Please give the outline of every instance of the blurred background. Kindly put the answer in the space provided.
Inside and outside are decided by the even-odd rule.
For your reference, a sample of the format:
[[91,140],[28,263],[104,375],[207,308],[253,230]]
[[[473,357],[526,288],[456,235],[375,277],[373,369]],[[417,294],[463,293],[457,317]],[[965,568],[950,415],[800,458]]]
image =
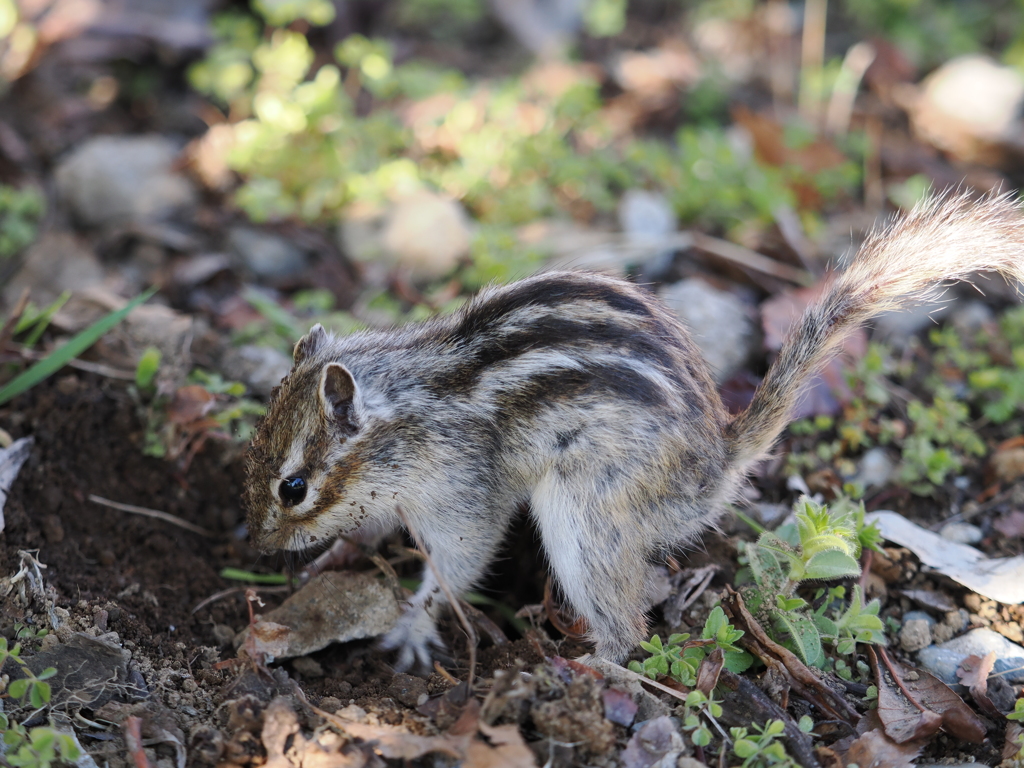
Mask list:
[[[694,330],[732,408],[743,406],[811,286],[883,216],[911,206],[929,190],[1014,191],[1024,165],[1024,4],[1018,0],[705,0],[252,0],[0,0],[0,358],[0,383],[154,285],[159,294],[72,365],[110,379],[134,382],[146,424],[143,451],[186,463],[211,434],[244,442],[267,394],[289,368],[291,346],[314,321],[342,333],[450,312],[481,286],[553,268],[601,270],[631,277],[657,290]],[[845,364],[838,364],[806,400],[800,416],[836,415],[849,398]],[[887,336],[903,340],[931,323],[929,309],[879,323]],[[969,305],[966,328],[989,322],[1011,293],[992,284],[989,305]],[[857,360],[869,350],[863,334],[847,350]]]

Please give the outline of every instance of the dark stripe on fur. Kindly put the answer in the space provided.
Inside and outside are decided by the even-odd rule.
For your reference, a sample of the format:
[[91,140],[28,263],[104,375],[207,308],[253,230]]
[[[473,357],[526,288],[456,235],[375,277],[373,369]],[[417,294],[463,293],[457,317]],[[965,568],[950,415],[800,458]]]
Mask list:
[[512,360],[528,352],[543,349],[561,349],[577,351],[582,344],[610,351],[614,349],[629,357],[659,366],[679,387],[685,386],[674,370],[674,360],[663,338],[637,328],[632,328],[607,320],[587,322],[577,322],[554,317],[543,317],[526,327],[490,338],[473,351],[456,370],[443,373],[433,378],[429,386],[440,395],[469,393],[487,369],[496,364]]
[[587,276],[566,275],[562,274],[509,287],[489,299],[471,304],[466,310],[459,323],[448,335],[446,342],[458,344],[470,343],[484,334],[490,333],[510,315],[523,308],[531,306],[550,307],[572,302],[591,300],[605,303],[614,310],[640,317],[651,317],[652,313],[646,302],[614,285],[595,281]]

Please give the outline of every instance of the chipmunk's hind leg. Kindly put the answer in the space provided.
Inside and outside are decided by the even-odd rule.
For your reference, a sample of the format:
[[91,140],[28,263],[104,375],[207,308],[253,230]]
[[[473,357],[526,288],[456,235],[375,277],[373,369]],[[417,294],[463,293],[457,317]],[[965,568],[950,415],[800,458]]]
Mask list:
[[531,500],[531,510],[540,530],[545,551],[562,592],[572,607],[589,625],[589,638],[595,643],[597,655],[615,662],[621,662],[640,641],[646,639],[650,565],[629,530],[630,519],[617,520],[598,495],[580,491],[588,484],[571,483],[557,469],[553,469],[536,488]]

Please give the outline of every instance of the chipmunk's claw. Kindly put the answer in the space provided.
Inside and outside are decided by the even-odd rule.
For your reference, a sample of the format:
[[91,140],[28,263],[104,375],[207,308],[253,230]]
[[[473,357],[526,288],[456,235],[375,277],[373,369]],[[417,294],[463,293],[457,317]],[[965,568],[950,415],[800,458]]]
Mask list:
[[425,611],[411,610],[401,617],[396,626],[385,635],[379,644],[381,648],[387,650],[398,650],[398,655],[393,665],[396,672],[413,671],[420,674],[427,674],[434,668],[432,663],[436,652],[443,652],[445,647],[440,638],[433,620]]

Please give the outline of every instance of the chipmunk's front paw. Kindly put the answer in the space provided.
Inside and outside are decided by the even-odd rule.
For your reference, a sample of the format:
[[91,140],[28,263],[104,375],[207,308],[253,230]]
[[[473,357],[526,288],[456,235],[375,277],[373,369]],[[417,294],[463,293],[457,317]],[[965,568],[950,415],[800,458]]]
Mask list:
[[399,649],[394,668],[398,673],[413,669],[418,672],[426,673],[432,670],[433,651],[443,651],[444,647],[433,620],[426,611],[413,609],[405,613],[394,628],[384,636],[380,644],[383,649]]

